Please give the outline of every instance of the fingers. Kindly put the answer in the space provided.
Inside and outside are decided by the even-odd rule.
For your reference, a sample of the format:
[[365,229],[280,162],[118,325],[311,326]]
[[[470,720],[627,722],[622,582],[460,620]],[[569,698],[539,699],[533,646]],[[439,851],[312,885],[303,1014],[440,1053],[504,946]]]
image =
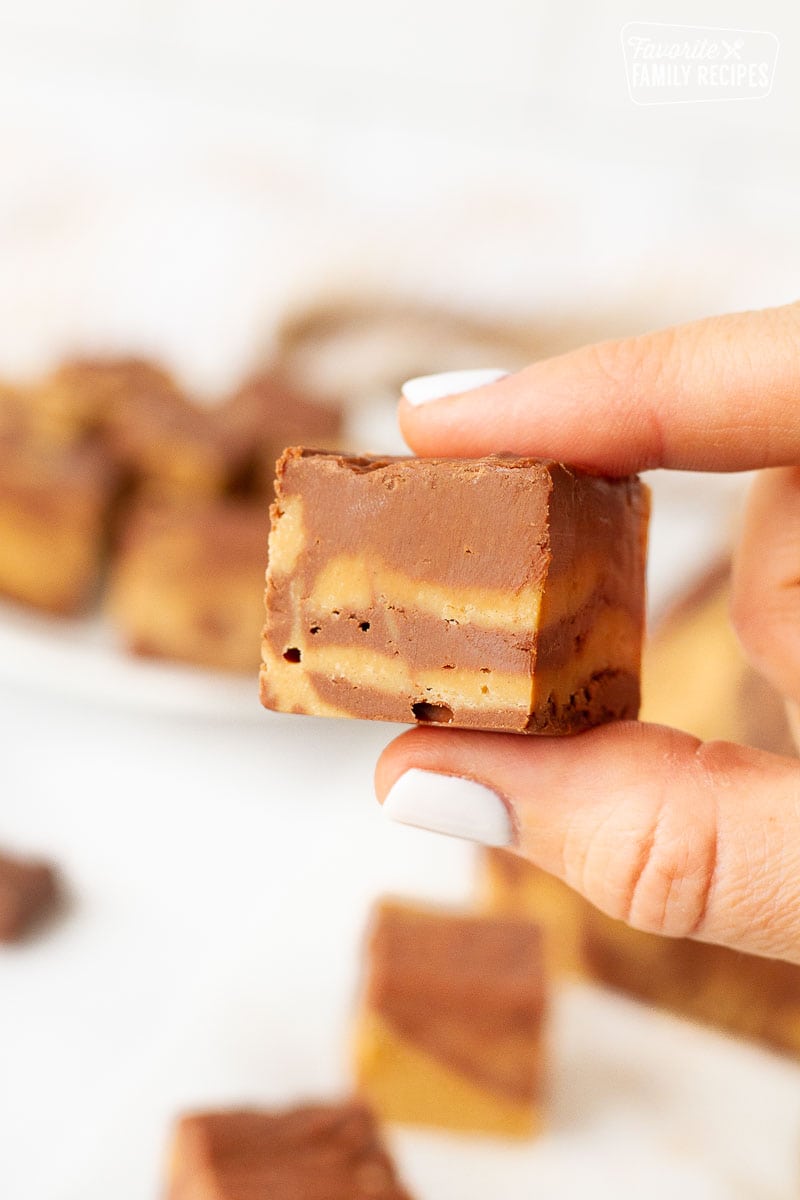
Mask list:
[[731,614],[735,629],[751,662],[785,696],[800,703],[800,467],[765,472],[756,480],[751,493],[734,569]]
[[678,731],[638,723],[619,723],[570,738],[537,738],[455,731],[413,729],[389,745],[378,764],[375,787],[388,815],[405,823],[511,847],[538,866],[560,877],[603,911],[642,930],[677,937],[692,936],[744,950],[800,962],[800,763],[725,743],[702,743]]
[[417,454],[471,456],[503,451],[560,460],[610,474],[623,474],[653,467],[729,471],[800,463],[800,406],[796,403],[800,377],[800,306],[794,306],[714,318],[639,337],[603,343],[537,363],[515,374],[465,392],[466,380],[451,382],[461,393],[432,399],[436,384],[410,388],[400,406],[401,429],[408,443]]

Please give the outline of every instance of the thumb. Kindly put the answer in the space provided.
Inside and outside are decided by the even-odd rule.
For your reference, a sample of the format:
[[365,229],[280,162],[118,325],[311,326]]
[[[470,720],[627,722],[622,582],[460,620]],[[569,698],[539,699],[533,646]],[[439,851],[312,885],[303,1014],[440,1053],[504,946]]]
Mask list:
[[512,848],[536,865],[561,878],[604,912],[641,930],[676,937],[695,937],[750,952],[800,962],[800,763],[729,743],[703,743],[687,734],[655,725],[621,722],[566,739],[527,739],[512,735],[416,729],[401,736],[385,750],[377,767],[376,786],[387,815],[405,823]]

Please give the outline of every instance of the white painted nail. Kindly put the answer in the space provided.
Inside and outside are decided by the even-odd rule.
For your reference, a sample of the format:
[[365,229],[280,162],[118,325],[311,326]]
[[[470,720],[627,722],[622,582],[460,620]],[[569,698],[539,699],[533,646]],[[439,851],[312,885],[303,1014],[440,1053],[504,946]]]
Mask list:
[[494,791],[472,780],[418,769],[410,769],[401,776],[390,790],[383,804],[385,816],[400,823],[492,846],[507,846],[513,841],[513,827],[506,805]]
[[402,387],[402,395],[409,404],[416,407],[444,398],[467,392],[498,381],[509,374],[506,370],[497,368],[453,371],[417,377],[406,382]]

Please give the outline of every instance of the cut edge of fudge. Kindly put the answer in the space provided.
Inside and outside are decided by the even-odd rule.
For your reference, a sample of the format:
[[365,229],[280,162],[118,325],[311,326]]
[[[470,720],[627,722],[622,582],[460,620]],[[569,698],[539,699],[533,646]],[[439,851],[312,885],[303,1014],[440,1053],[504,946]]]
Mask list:
[[[530,733],[566,734],[612,719],[634,718],[638,713],[640,656],[644,619],[644,571],[649,492],[637,478],[605,479],[541,460],[500,455],[461,460],[353,455],[290,446],[279,461],[270,543],[260,695],[265,706],[282,711]],[[498,529],[506,528],[508,553],[499,554]],[[449,521],[438,520],[449,502],[454,510]]]

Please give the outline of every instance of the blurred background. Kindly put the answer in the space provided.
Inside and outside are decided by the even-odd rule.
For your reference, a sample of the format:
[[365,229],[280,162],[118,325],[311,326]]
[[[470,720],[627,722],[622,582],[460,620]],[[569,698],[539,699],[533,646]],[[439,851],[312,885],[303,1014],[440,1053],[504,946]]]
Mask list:
[[[592,340],[731,309],[794,301],[800,270],[797,230],[800,16],[794,3],[686,3],[505,0],[470,7],[447,0],[228,3],[140,0],[0,3],[0,377],[27,388],[72,356],[137,355],[161,362],[200,405],[212,405],[276,361],[345,411],[345,438],[360,449],[398,450],[392,402],[405,374],[475,365],[511,365]],[[0,1195],[11,1200],[137,1200],[157,1195],[170,1122],[182,1108],[244,1101],[278,1103],[347,1088],[346,1043],[361,936],[370,900],[384,890],[464,902],[474,893],[475,858],[470,847],[383,825],[370,788],[373,761],[392,729],[284,718],[259,710],[254,678],[129,657],[103,615],[46,618],[6,603],[0,612],[0,846],[56,860],[69,888],[68,911],[36,940],[0,954]],[[402,1133],[394,1142],[404,1172],[421,1199],[609,1196],[787,1200],[800,1190],[800,1069],[790,1061],[583,986],[562,985],[553,1011],[552,1130],[532,1147],[514,1148]],[[771,31],[781,43],[771,92],[766,98],[649,106],[630,100],[620,30],[629,20]],[[734,529],[745,480],[656,477],[651,588],[654,615],[724,551]]]

